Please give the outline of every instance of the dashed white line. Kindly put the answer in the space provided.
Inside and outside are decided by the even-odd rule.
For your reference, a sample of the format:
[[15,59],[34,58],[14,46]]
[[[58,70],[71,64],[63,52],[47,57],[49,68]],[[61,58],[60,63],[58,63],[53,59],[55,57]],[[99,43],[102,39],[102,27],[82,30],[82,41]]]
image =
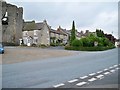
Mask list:
[[82,76],[84,77],[80,77],[80,79],[84,79],[88,77],[89,76]]
[[106,72],[103,74],[107,75],[111,73],[110,72]]
[[62,83],[60,84],[52,86],[55,88],[66,85]]
[[92,82],[98,79],[94,78],[92,78],[88,80],[88,81]]
[[93,73],[89,74],[89,76],[92,76],[96,74],[97,73]]
[[116,68],[117,70],[120,69],[120,68]]
[[114,70],[110,70],[111,73],[112,71],[112,73],[116,71]]
[[99,71],[96,73],[101,73],[103,71]]
[[67,81],[70,83],[72,83],[78,81],[78,79],[74,79],[74,80]]
[[[97,80],[97,78],[100,79],[104,78],[104,75],[107,75],[110,74],[111,71],[112,73],[115,72],[115,70],[110,70],[110,72],[105,72],[105,73],[103,73],[104,75],[101,74],[97,76],[95,76],[96,78],[91,78],[91,79],[88,79],[88,81],[92,82],[94,81]],[[87,82],[81,82],[76,84],[77,86],[81,86],[87,84]],[[54,88],[57,88],[61,86],[64,86],[65,84],[63,83],[56,85],[53,86]],[[78,81],[78,79],[73,79],[73,80],[68,81],[69,83],[72,83]],[[111,68],[117,67],[117,68],[114,69],[117,69],[117,70],[120,69],[119,67],[117,67],[118,65],[115,65],[113,67],[109,67],[111,69]],[[83,77],[80,77],[80,79],[84,79],[87,78],[88,76],[83,76]],[[88,75],[91,76],[95,75],[96,73],[92,73]],[[103,71],[99,71],[97,72],[98,74],[100,73],[103,72]],[[104,71],[109,70],[106,68],[106,69],[104,69]],[[119,64],[120,65],[120,64]]]
[[110,69],[114,67],[109,67]]
[[101,79],[105,76],[101,74],[95,77],[97,77],[97,78]]
[[119,65],[114,65],[114,67],[117,67]]
[[87,82],[81,82],[75,85],[80,86],[87,84]]
[[104,69],[104,71],[105,71],[109,69]]

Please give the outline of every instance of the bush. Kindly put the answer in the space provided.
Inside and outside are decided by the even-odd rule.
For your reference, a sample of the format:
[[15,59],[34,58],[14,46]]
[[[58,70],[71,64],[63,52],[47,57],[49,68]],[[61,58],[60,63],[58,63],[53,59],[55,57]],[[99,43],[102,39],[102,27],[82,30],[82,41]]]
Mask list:
[[89,38],[85,37],[87,38],[81,38],[80,40],[83,44],[84,47],[86,47],[90,46],[90,42]]
[[44,48],[48,47],[47,46],[43,44],[42,44],[40,45],[39,46],[39,47]]
[[36,47],[37,45],[36,44],[32,44],[31,46]]
[[3,45],[6,46],[20,46],[18,44],[7,42],[3,42]]
[[50,46],[56,46],[56,44],[54,43],[50,43]]
[[83,45],[82,41],[81,41],[77,39],[73,40],[73,41],[71,45],[74,46],[78,47],[79,46],[83,46]]

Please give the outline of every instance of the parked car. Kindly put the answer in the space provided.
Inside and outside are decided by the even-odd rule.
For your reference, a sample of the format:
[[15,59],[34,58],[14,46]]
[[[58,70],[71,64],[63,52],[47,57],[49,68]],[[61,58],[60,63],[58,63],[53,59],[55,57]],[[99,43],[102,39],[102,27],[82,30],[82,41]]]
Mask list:
[[2,44],[0,44],[0,54],[3,54],[4,52],[4,48]]

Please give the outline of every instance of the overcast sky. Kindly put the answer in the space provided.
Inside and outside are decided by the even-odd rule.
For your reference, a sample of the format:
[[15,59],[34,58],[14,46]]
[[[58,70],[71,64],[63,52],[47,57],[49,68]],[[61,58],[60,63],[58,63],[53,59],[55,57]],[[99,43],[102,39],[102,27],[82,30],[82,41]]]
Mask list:
[[22,6],[24,10],[24,17],[25,21],[30,21],[35,20],[36,22],[40,22],[46,19],[49,25],[52,26],[53,29],[55,29],[60,25],[62,28],[71,29],[72,25],[72,21],[74,20],[75,21],[76,29],[79,31],[83,30],[83,31],[87,30],[94,31],[97,29],[95,28],[101,29],[106,33],[110,33],[110,35],[113,31],[113,35],[116,37],[118,37],[118,2],[110,2],[107,0],[107,2],[100,2],[100,0],[99,1],[99,2],[79,2],[75,2],[71,0],[71,2],[63,2],[62,0],[58,0],[58,2],[47,2],[49,1],[43,2],[34,1],[36,2],[30,2],[30,0],[25,2],[25,1],[18,2],[11,0],[6,0],[9,2],[18,6]]

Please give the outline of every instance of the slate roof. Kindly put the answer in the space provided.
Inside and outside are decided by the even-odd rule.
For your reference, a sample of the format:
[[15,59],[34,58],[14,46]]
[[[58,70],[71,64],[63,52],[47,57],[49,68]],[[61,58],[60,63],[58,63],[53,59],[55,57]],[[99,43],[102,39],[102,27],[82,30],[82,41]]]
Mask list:
[[24,22],[23,27],[23,31],[28,31],[37,30],[41,30],[44,26],[45,25],[41,22],[42,23],[35,23],[35,21],[31,21],[33,22]]
[[37,30],[41,30],[44,26],[44,24],[42,23],[36,23],[36,28]]

